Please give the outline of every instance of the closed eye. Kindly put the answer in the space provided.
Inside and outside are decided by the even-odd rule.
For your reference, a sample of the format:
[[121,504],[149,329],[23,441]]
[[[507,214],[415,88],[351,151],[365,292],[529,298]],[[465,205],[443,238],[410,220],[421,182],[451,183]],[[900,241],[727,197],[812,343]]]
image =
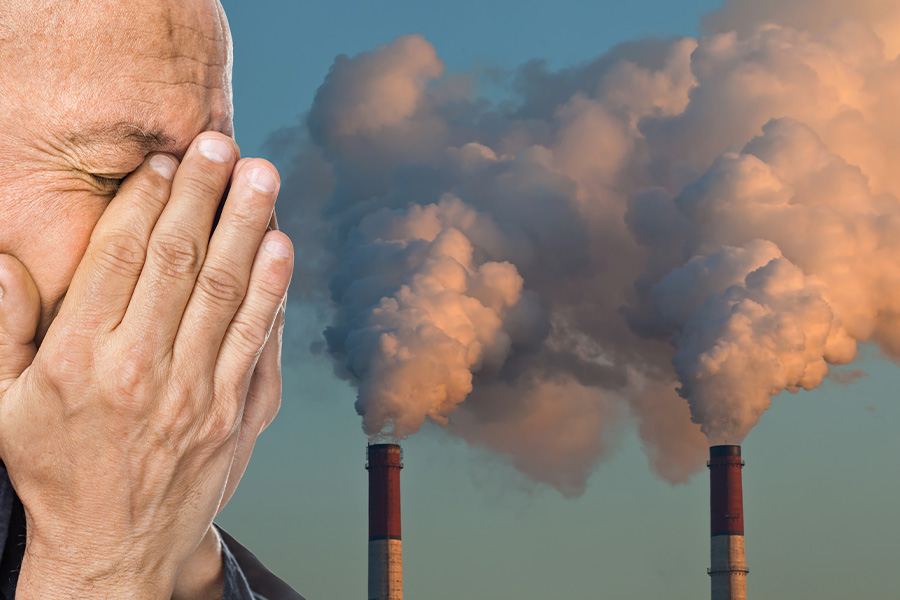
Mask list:
[[90,175],[102,192],[114,195],[118,190],[124,177],[94,174],[90,174]]

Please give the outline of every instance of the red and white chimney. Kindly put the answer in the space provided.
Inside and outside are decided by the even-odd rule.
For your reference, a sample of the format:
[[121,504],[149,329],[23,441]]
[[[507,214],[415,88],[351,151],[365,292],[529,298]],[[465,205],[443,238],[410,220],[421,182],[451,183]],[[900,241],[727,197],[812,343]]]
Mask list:
[[400,471],[403,467],[401,447],[396,444],[370,444],[367,449],[367,468],[369,475],[369,549],[368,600],[403,600],[400,483]]
[[711,567],[708,571],[711,581],[712,600],[747,600],[747,569],[745,560],[744,529],[741,471],[744,465],[741,455],[741,447],[737,445],[719,445],[710,447],[710,458],[708,465],[710,472],[711,542]]

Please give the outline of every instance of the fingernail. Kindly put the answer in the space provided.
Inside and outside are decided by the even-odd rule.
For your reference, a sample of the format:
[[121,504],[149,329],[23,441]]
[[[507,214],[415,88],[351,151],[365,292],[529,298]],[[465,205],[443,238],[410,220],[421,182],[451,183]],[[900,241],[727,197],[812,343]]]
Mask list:
[[150,158],[149,164],[156,172],[166,179],[171,181],[174,177],[177,168],[177,164],[174,159],[166,155],[158,154]]
[[0,300],[2,300],[4,293],[4,291],[1,285],[0,288]]
[[285,245],[272,239],[265,244],[265,250],[272,255],[279,258],[288,258],[292,255],[290,249]]
[[248,175],[248,181],[251,187],[260,192],[269,194],[274,193],[278,185],[278,181],[272,172],[268,169],[258,167],[251,170]]
[[212,161],[221,163],[226,162],[232,158],[232,150],[230,145],[220,140],[213,138],[205,138],[199,141],[197,148],[205,157]]

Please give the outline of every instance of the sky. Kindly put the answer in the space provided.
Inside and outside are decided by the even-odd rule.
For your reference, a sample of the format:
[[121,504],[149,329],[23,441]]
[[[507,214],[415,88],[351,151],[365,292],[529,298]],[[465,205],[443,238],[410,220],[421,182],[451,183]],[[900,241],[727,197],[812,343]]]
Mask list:
[[[702,471],[680,486],[669,484],[652,472],[633,427],[625,429],[613,454],[592,473],[583,496],[568,498],[548,486],[534,483],[492,453],[472,448],[435,426],[427,426],[404,443],[405,467],[402,473],[405,589],[407,598],[505,600],[667,597],[672,600],[694,599],[709,594],[708,476]],[[846,386],[829,379],[815,391],[780,395],[743,444],[746,537],[750,595],[757,598],[806,598],[891,597],[900,587],[900,575],[893,566],[900,527],[894,508],[900,489],[900,439],[893,433],[900,414],[895,396],[900,370],[871,347],[851,367],[868,375]],[[420,33],[433,44],[450,72],[477,73],[511,69],[537,56],[558,69],[591,60],[618,42],[650,35],[699,35],[699,17],[719,3],[709,1],[553,2],[454,2],[437,6],[413,2],[319,2],[260,0],[253,3],[223,0],[234,38],[235,130],[244,156],[266,156],[265,140],[275,131],[295,124],[306,113],[337,54],[355,55],[408,33]],[[335,377],[327,360],[306,350],[326,324],[315,311],[294,302],[288,315],[282,412],[260,440],[239,490],[217,520],[309,600],[362,598],[366,591],[367,550],[365,440],[354,406],[355,389]]]

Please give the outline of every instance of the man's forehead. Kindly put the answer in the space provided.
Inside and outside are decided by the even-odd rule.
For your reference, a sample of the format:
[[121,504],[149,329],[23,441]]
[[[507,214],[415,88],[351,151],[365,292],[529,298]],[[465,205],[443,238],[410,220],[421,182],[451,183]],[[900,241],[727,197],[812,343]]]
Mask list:
[[170,30],[197,20],[191,16],[204,20],[215,14],[225,14],[218,0],[0,0],[0,27],[19,33],[46,31],[66,36],[77,32],[60,30],[68,25],[83,31],[93,24],[115,23],[120,26],[138,16],[144,17],[145,23],[133,23],[139,27],[147,23],[153,26],[160,24]]
[[231,41],[226,19],[218,0],[42,0],[0,0],[0,40],[11,43],[34,74],[37,68],[45,79],[53,75],[64,78],[67,73],[109,74],[122,70],[127,74],[132,66],[142,61],[198,63],[194,66],[182,65],[182,71],[207,67],[231,68]]
[[[223,11],[217,0],[81,0],[20,0],[55,14],[47,20],[66,24],[50,36],[35,28],[32,42],[14,53],[22,59],[0,67],[1,76],[22,81],[17,112],[30,122],[54,123],[55,139],[63,138],[72,146],[101,151],[117,147],[143,153],[159,150],[180,155],[196,134],[209,129],[232,135],[231,73],[231,41]],[[9,9],[17,0],[0,0],[0,22],[15,9]],[[11,48],[0,48],[5,56],[12,56]],[[73,23],[85,22],[84,29],[74,28]]]

